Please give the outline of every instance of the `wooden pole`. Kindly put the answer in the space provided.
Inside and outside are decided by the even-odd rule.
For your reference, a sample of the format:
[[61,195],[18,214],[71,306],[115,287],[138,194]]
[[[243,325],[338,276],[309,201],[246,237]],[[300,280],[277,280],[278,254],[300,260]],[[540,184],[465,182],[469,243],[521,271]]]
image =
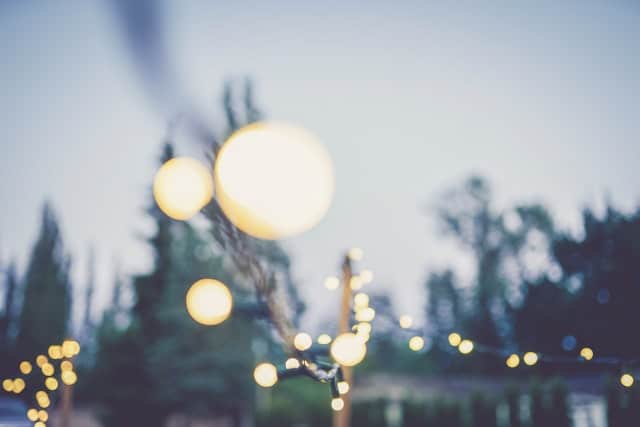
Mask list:
[[[71,414],[72,410],[72,404],[73,387],[72,385],[68,385],[62,382],[62,390],[61,405],[60,420],[59,427],[70,427]],[[72,357],[65,360],[71,361]]]
[[[342,266],[342,299],[340,307],[338,329],[338,335],[343,333],[350,332],[349,321],[350,321],[352,292],[350,284],[352,276],[352,270],[351,261],[348,255],[345,255]],[[349,427],[351,419],[351,409],[352,405],[351,398],[351,392],[341,396],[344,402],[344,408],[340,411],[334,411],[333,416],[333,427]],[[344,366],[342,367],[344,379],[352,389],[353,381],[353,368]]]

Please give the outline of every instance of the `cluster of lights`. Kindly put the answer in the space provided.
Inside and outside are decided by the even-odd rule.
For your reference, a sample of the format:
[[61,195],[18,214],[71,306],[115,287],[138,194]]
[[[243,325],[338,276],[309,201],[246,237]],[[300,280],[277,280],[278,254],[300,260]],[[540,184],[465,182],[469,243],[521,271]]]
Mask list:
[[469,339],[463,339],[461,335],[455,332],[449,334],[448,339],[449,344],[453,347],[457,347],[458,351],[462,354],[466,355],[472,353],[475,347],[474,343]]
[[[30,361],[26,360],[21,361],[18,366],[20,373],[26,376],[31,374],[39,370],[44,378],[44,386],[46,390],[37,390],[34,397],[39,409],[33,408],[28,409],[26,415],[29,420],[34,423],[34,427],[45,427],[49,417],[47,410],[51,405],[51,400],[48,391],[51,392],[58,390],[59,386],[59,380],[55,378],[56,370],[54,363],[59,362],[59,367],[60,379],[65,385],[72,386],[77,382],[77,376],[71,359],[79,354],[80,350],[80,346],[77,341],[68,339],[59,345],[52,345],[48,347],[47,355],[40,354],[35,357],[35,367]],[[4,391],[19,394],[26,388],[26,381],[22,378],[18,377],[16,378],[7,378],[2,381],[2,387]]]

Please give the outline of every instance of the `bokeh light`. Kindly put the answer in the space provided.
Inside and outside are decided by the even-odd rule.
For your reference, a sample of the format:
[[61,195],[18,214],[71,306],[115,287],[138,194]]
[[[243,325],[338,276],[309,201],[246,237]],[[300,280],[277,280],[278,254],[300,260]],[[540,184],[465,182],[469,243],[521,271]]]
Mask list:
[[50,363],[46,363],[41,366],[42,373],[43,375],[47,376],[51,376],[53,375],[55,370],[54,369],[53,365]]
[[256,383],[260,386],[265,388],[272,387],[278,380],[278,376],[276,367],[270,363],[262,363],[257,365],[254,371],[254,378]]
[[296,358],[288,358],[285,363],[285,367],[288,369],[296,369],[300,367],[300,363],[298,359]]
[[338,288],[340,284],[340,280],[337,277],[333,276],[329,276],[331,277],[327,277],[324,283],[325,287],[329,290],[334,290]]
[[506,366],[510,368],[515,368],[519,366],[520,362],[520,357],[516,354],[511,354],[506,360]]
[[401,315],[399,319],[399,325],[402,326],[400,327],[405,329],[411,327],[413,323],[413,321],[412,316],[404,314],[406,315]]
[[363,259],[364,253],[363,249],[362,249],[358,247],[353,247],[348,251],[348,255],[350,259],[354,261],[359,261]]
[[355,309],[360,309],[365,308],[369,305],[369,301],[370,299],[368,295],[364,293],[357,293],[354,297],[354,303]]
[[341,381],[337,383],[337,387],[339,392],[339,394],[343,395],[348,393],[350,389],[349,383],[345,381]]
[[353,275],[350,279],[350,282],[349,282],[351,289],[355,291],[360,290],[363,286],[363,282],[361,278],[357,275]]
[[59,385],[57,380],[55,379],[57,378],[49,377],[45,379],[45,386],[47,389],[52,391],[57,390]]
[[162,165],[156,174],[153,185],[153,194],[158,207],[169,217],[178,220],[188,220],[200,211],[211,199],[213,195],[213,183],[211,174],[204,165],[193,159],[184,157],[172,158]]
[[80,346],[78,342],[77,341],[68,339],[63,342],[61,348],[61,352],[63,357],[70,358],[76,356],[80,351]]
[[327,334],[322,334],[317,337],[317,342],[322,345],[328,345],[332,340],[331,336]]
[[8,392],[12,392],[13,390],[14,385],[13,380],[9,379],[4,379],[2,383],[2,387],[4,391]]
[[307,333],[302,332],[297,334],[296,334],[294,338],[294,346],[297,350],[301,351],[305,351],[309,349],[312,345],[312,340],[311,336]]
[[460,343],[458,347],[459,352],[462,354],[469,354],[473,351],[474,347],[474,343],[471,340],[465,339],[460,342]]
[[633,386],[635,380],[633,376],[633,375],[626,373],[620,377],[620,382],[623,386],[628,388]]
[[231,294],[227,287],[221,282],[213,279],[201,279],[194,283],[190,288],[186,296],[186,304],[187,310],[191,317],[197,322],[204,325],[217,325],[225,321],[229,316],[231,312],[233,304],[233,299]]
[[529,366],[533,366],[534,365],[538,362],[539,358],[538,354],[534,352],[528,352],[524,354],[523,359],[524,363]]
[[346,366],[354,366],[361,362],[366,355],[366,347],[365,340],[358,335],[347,332],[336,337],[331,345],[330,352],[333,358],[340,364]]
[[27,417],[30,421],[34,422],[38,420],[38,410],[34,408],[30,408],[27,412]]
[[594,355],[594,353],[592,349],[588,347],[585,347],[580,350],[580,355],[584,360],[589,361],[593,359]]
[[374,320],[376,314],[374,309],[370,307],[366,307],[356,312],[355,317],[358,322],[370,322]]
[[61,379],[64,384],[68,385],[72,385],[76,383],[77,381],[77,376],[75,372],[70,370],[68,371],[63,371],[61,374]]
[[217,200],[227,217],[241,230],[257,238],[273,240],[299,234],[315,226],[325,215],[330,206],[334,190],[333,166],[329,154],[320,142],[305,129],[287,124],[274,122],[258,122],[245,127],[232,134],[219,151],[214,168],[214,177]]
[[424,347],[424,339],[420,336],[413,336],[409,341],[409,347],[411,350],[416,352],[422,350]]
[[32,371],[32,366],[30,362],[26,361],[22,361],[19,365],[19,369],[21,373],[27,375],[31,373]]
[[36,360],[36,365],[40,368],[46,363],[48,363],[48,358],[44,355],[38,355],[35,360]]
[[372,282],[374,276],[372,271],[367,269],[361,271],[359,275],[361,279],[363,284],[367,284]]
[[353,330],[355,330],[357,334],[369,335],[371,332],[371,324],[366,322],[361,322],[355,325],[354,324]]
[[344,400],[341,398],[333,398],[331,402],[331,406],[334,411],[341,411],[344,407]]
[[17,394],[21,393],[24,389],[25,389],[26,385],[25,381],[21,378],[15,378],[13,382],[13,392]]
[[43,410],[39,410],[37,414],[38,414],[38,419],[43,422],[49,421],[48,420],[48,415],[47,411]]
[[51,359],[57,360],[62,358],[63,357],[62,348],[60,345],[51,345],[48,349],[48,354]]
[[451,346],[457,347],[461,342],[462,340],[462,338],[458,333],[454,332],[448,335],[448,341]]

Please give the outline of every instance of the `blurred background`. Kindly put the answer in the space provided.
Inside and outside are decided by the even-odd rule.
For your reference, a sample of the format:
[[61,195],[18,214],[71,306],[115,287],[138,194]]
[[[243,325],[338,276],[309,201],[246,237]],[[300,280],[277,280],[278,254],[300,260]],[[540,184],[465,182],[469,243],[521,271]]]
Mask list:
[[[19,362],[47,352],[48,345],[73,336],[83,348],[75,361],[79,381],[74,386],[73,426],[323,426],[332,423],[327,388],[308,379],[293,379],[270,389],[257,389],[251,376],[257,360],[286,357],[268,322],[255,315],[236,316],[214,329],[195,324],[184,309],[184,294],[192,282],[207,275],[224,281],[235,294],[250,300],[254,292],[229,261],[229,251],[217,243],[204,216],[185,222],[171,221],[156,208],[150,191],[157,168],[174,155],[188,155],[210,165],[211,146],[247,123],[264,119],[284,120],[305,127],[320,139],[332,157],[336,183],[332,205],[323,220],[312,230],[264,248],[266,258],[284,277],[287,306],[297,330],[335,334],[341,294],[324,286],[327,276],[338,276],[344,251],[355,246],[363,250],[358,266],[374,273],[366,289],[379,316],[374,321],[366,360],[354,370],[352,426],[635,426],[640,418],[640,392],[619,383],[620,373],[633,372],[640,346],[632,331],[640,319],[640,193],[638,189],[640,69],[640,6],[634,2],[462,2],[454,5],[428,1],[258,2],[80,1],[0,1],[1,123],[0,193],[5,201],[0,218],[0,377],[15,377]],[[425,347],[413,352],[393,318],[409,315],[425,340]],[[446,342],[453,330],[493,350],[463,356]],[[527,351],[548,355],[548,362],[510,370],[502,356]],[[599,363],[564,363],[586,346],[605,358]],[[31,395],[10,393],[1,398],[22,400],[29,408]],[[54,397],[52,415],[63,405]]]

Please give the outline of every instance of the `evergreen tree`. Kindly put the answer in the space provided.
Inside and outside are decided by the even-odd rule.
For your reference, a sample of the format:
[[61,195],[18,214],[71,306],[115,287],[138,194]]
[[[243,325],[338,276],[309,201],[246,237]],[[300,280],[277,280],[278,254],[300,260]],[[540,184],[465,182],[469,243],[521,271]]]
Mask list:
[[0,316],[0,343],[2,348],[6,350],[13,347],[12,333],[12,329],[14,325],[16,294],[18,286],[18,279],[16,271],[15,263],[10,263],[6,270],[6,274],[4,283],[5,287],[4,296],[4,306],[2,314]]
[[38,238],[32,252],[24,279],[24,296],[19,323],[17,342],[18,355],[30,358],[39,353],[45,352],[52,343],[60,342],[66,337],[70,317],[71,297],[71,284],[69,274],[70,258],[64,251],[60,230],[52,208],[47,202],[42,209],[42,222]]

